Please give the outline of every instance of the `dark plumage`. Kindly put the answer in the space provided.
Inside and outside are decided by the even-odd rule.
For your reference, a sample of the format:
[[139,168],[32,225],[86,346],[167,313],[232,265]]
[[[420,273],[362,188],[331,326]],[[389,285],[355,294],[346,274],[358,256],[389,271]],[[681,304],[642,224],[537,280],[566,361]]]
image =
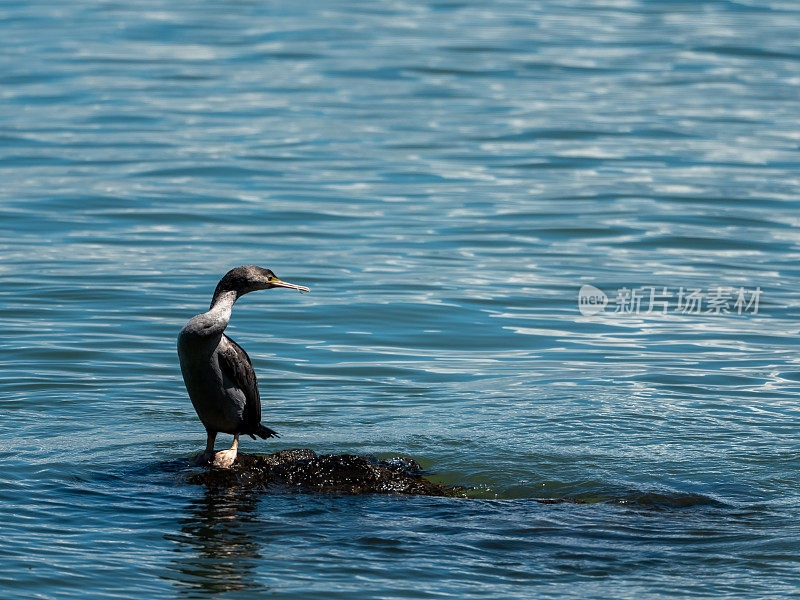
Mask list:
[[[271,270],[250,265],[231,269],[216,286],[209,311],[191,318],[178,335],[178,351],[183,377],[191,400],[208,434],[206,451],[197,459],[201,463],[211,462],[218,466],[230,466],[236,458],[239,434],[266,439],[277,435],[273,430],[261,424],[261,407],[256,375],[249,357],[241,347],[223,333],[229,322],[233,305],[241,296],[252,291],[280,287],[308,291],[307,287],[284,282],[277,278]],[[235,435],[232,449],[214,454],[214,442],[218,432]]]
[[253,440],[257,436],[263,439],[271,437],[279,437],[277,433],[261,424],[261,406],[257,378],[251,361],[245,350],[229,337],[223,334],[224,339],[228,342],[227,346],[218,353],[220,368],[225,376],[244,393],[246,400],[242,418],[242,424],[238,432],[249,435]]

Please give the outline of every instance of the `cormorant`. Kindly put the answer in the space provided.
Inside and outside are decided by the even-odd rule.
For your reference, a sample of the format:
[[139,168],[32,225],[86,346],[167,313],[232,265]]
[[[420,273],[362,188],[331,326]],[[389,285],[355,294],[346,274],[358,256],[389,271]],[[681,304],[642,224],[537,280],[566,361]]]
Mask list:
[[[223,333],[229,322],[233,305],[243,295],[252,291],[281,287],[307,292],[310,288],[281,281],[270,269],[250,265],[233,268],[220,280],[214,292],[209,311],[193,316],[178,335],[178,352],[183,378],[192,403],[207,432],[207,445],[205,451],[196,458],[197,464],[211,464],[221,467],[231,467],[237,455],[239,434],[245,434],[264,439],[277,436],[276,432],[261,424],[261,405],[255,372],[247,353],[235,342]],[[234,435],[232,448],[214,454],[214,442],[218,432]]]

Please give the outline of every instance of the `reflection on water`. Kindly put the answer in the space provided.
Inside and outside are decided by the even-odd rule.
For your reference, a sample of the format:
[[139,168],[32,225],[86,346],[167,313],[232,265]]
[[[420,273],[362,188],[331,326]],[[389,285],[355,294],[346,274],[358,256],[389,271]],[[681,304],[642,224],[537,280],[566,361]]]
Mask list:
[[256,568],[261,555],[259,542],[254,535],[254,524],[258,521],[256,495],[246,490],[223,490],[205,489],[203,496],[192,501],[187,508],[187,516],[180,521],[180,535],[171,534],[166,537],[177,544],[177,554],[169,568],[171,576],[178,585],[181,593],[189,597],[196,597],[196,592],[202,592],[209,597],[219,593],[245,591],[264,591],[269,588],[258,582]]

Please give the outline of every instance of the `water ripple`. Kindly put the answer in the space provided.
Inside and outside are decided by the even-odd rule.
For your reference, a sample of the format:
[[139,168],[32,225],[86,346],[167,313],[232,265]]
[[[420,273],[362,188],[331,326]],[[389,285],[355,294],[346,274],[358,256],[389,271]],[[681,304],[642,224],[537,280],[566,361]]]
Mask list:
[[[793,2],[540,1],[280,4],[16,2],[0,5],[0,124],[0,241],[4,330],[0,358],[3,549],[0,581],[6,598],[120,597],[300,597],[413,598],[757,597],[795,596],[798,499],[796,291],[800,286],[797,198],[799,12]],[[184,459],[203,445],[203,434],[182,386],[173,344],[185,319],[205,308],[218,277],[233,265],[259,263],[313,289],[305,296],[272,292],[240,300],[229,333],[247,348],[262,382],[265,420],[283,436],[267,448],[312,447],[317,451],[413,456],[440,482],[473,486],[470,499],[360,498],[197,490],[179,477]],[[762,288],[759,314],[579,314],[576,293],[586,283],[614,296],[619,288]]]

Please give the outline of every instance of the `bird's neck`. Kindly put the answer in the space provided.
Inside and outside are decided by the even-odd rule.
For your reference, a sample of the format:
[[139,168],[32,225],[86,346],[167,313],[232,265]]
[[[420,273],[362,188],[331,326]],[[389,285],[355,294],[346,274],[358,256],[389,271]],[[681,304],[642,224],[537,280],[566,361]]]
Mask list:
[[203,315],[213,328],[221,333],[227,326],[230,319],[233,306],[237,299],[237,293],[234,291],[228,291],[216,297],[210,309]]

